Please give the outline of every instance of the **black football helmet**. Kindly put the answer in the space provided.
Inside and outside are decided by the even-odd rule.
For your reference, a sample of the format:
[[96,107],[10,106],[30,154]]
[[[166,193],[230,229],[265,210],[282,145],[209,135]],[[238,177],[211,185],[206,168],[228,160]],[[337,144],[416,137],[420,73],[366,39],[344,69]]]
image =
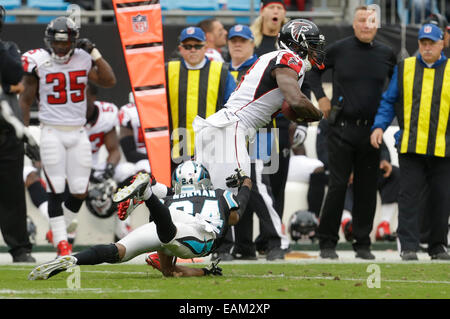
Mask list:
[[310,21],[305,19],[294,19],[284,24],[278,36],[278,44],[281,49],[287,49],[295,52],[304,60],[308,59],[311,64],[315,65],[319,68],[323,68],[323,64],[325,56],[324,45],[325,47],[325,38],[323,34],[321,34],[317,25]]
[[112,201],[112,196],[117,188],[117,184],[111,179],[107,179],[105,180],[102,179],[98,180],[90,180],[88,188],[88,195],[86,199],[86,205],[89,211],[95,216],[101,218],[108,218],[114,214],[117,210],[117,204]]
[[[79,32],[78,28],[73,20],[67,17],[58,17],[50,22],[46,28],[44,41],[47,47],[51,54],[53,60],[58,63],[62,64],[67,62],[70,58],[74,51],[76,47],[76,43],[79,36]],[[70,47],[63,48],[55,46],[55,42],[70,42]],[[60,54],[64,54],[61,57]]]
[[318,220],[314,213],[307,211],[303,210],[299,210],[294,213],[290,218],[288,224],[288,230],[292,240],[297,241],[304,238],[308,238],[314,240],[316,236],[316,232],[319,224]]

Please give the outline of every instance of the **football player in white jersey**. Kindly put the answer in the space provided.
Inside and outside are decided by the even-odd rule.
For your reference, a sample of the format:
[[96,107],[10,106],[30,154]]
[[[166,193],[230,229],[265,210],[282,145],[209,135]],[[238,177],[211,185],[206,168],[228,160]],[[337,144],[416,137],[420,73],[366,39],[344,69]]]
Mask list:
[[[18,99],[23,112],[25,125],[29,125],[30,106],[38,96],[39,114],[39,119],[41,126],[40,152],[43,168],[47,181],[47,191],[49,195],[48,206],[49,221],[53,236],[53,242],[57,250],[57,255],[71,255],[71,247],[67,240],[66,223],[75,218],[86,196],[92,161],[90,144],[84,125],[86,121],[86,87],[88,80],[93,82],[102,87],[111,87],[115,85],[116,79],[112,68],[102,57],[98,49],[87,38],[77,42],[79,35],[79,30],[74,21],[66,17],[58,17],[50,22],[46,29],[44,40],[47,48],[31,50],[23,54],[22,59],[25,75],[22,80],[25,88]],[[68,199],[64,201],[64,191],[66,180],[71,194]],[[66,221],[64,215],[69,216]]]
[[314,65],[321,67],[324,57],[323,47],[325,43],[324,37],[313,22],[302,19],[294,19],[284,25],[280,32],[278,42],[280,50],[271,52],[261,56],[248,71],[223,108],[219,111],[205,119],[196,116],[193,125],[196,136],[196,160],[202,163],[210,171],[212,183],[219,188],[225,188],[224,181],[237,167],[246,172],[250,172],[250,159],[246,145],[248,138],[252,139],[255,131],[269,123],[273,116],[279,113],[284,101],[293,109],[300,119],[307,121],[317,121],[322,118],[322,114],[300,90],[306,72]]
[[134,101],[134,97],[132,91],[129,94],[129,103],[121,107],[119,112],[120,134],[120,145],[125,156],[126,162],[121,162],[116,168],[115,178],[120,188],[128,184],[135,174],[139,172],[145,172],[149,173],[151,170],[147,154],[144,137],[140,122],[137,108]]

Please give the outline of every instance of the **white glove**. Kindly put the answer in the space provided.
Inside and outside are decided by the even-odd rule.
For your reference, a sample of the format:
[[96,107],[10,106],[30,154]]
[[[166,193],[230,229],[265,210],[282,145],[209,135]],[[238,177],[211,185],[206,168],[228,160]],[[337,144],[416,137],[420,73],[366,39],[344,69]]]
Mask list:
[[307,127],[306,127],[302,125],[297,125],[297,127],[294,133],[292,146],[290,147],[297,147],[303,144],[307,136]]

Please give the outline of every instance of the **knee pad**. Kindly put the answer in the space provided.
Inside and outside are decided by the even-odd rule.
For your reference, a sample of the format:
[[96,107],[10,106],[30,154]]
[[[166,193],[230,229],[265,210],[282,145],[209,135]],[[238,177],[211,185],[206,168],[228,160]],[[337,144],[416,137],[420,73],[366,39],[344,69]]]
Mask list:
[[83,194],[87,191],[89,182],[89,175],[85,176],[87,177],[80,177],[68,179],[68,181],[70,193],[75,194]]
[[143,160],[141,160],[136,163],[135,166],[137,172],[142,171],[146,171],[144,172],[150,173],[151,169],[150,168],[149,160],[145,159]]
[[131,176],[133,176],[136,172],[135,164],[128,162],[122,162],[124,163],[120,163],[116,166],[114,175],[114,179],[117,183],[121,183]]

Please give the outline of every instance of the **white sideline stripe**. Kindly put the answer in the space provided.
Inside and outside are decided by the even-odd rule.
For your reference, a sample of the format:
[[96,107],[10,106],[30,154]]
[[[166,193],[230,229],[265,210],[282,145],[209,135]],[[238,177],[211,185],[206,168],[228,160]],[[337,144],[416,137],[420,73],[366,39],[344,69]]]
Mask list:
[[[224,274],[223,277],[240,278],[266,278],[270,279],[275,278],[283,278],[295,280],[337,280],[336,277],[327,276],[329,277],[313,276],[310,277],[306,276],[287,276],[282,274],[278,275],[230,275]],[[410,283],[437,284],[446,284],[450,285],[450,281],[444,281],[422,280],[405,280],[389,279],[385,279],[381,278],[381,282],[387,282]],[[113,271],[91,271],[83,270],[80,272],[91,273],[118,274],[135,274],[148,275],[150,272],[135,272]],[[348,281],[361,281],[365,282],[368,278],[343,278],[339,277],[339,280]],[[25,270],[23,269],[14,268],[10,270]]]
[[118,292],[125,293],[154,293],[159,292],[159,290],[149,289],[143,290],[139,289],[127,290],[122,290],[107,288],[80,288],[76,289],[66,288],[54,288],[50,289],[28,289],[18,290],[4,289],[0,289],[0,294],[59,294],[67,292],[92,293],[100,294],[101,293],[114,293]]
[[144,5],[131,7],[117,8],[117,11],[118,13],[133,12],[143,11],[160,9],[160,4],[147,4],[149,5]]

